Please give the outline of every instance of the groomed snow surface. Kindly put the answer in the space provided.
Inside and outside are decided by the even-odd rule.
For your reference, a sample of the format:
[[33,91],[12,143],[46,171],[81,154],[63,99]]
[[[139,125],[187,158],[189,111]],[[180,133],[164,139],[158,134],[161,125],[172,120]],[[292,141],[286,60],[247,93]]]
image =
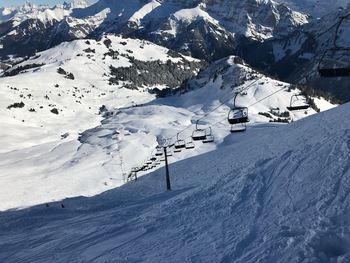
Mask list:
[[[348,106],[343,106],[331,112],[299,120],[317,113],[312,109],[291,113],[291,117],[295,122],[289,125],[268,123],[272,119],[261,114],[278,107],[281,113],[285,112],[292,96],[301,91],[289,89],[289,84],[268,78],[256,72],[243,63],[236,64],[237,57],[229,57],[214,63],[191,81],[191,92],[157,100],[146,85],[134,90],[126,89],[123,82],[113,86],[109,85],[109,66],[128,67],[133,63],[131,56],[140,61],[166,61],[195,60],[188,57],[170,57],[167,49],[144,41],[109,36],[113,50],[120,55],[116,58],[105,54],[108,50],[103,41],[81,40],[62,44],[15,66],[46,63],[24,71],[15,76],[0,78],[0,120],[6,128],[0,130],[0,211],[0,262],[114,262],[233,262],[273,262],[280,259],[287,263],[297,259],[337,259],[341,262],[347,253],[347,223],[346,219],[348,158]],[[212,129],[216,142],[209,144],[196,143],[196,149],[182,151],[169,158],[173,192],[165,192],[164,167],[141,173],[138,181],[124,184],[127,175],[133,167],[141,165],[152,155],[161,139],[171,137],[182,131],[180,138],[189,139],[199,117],[199,128]],[[233,101],[234,90],[243,90],[236,102],[238,106],[249,106],[250,122],[246,133],[230,134],[227,116]],[[315,102],[322,111],[335,106],[324,100],[315,98]],[[74,80],[57,72],[59,67],[74,74]],[[102,103],[109,109],[105,116],[97,114]],[[7,108],[11,103],[25,102],[23,108]],[[59,114],[51,113],[52,108],[57,108]],[[300,97],[299,103],[304,103],[306,98]]]
[[335,109],[309,117],[285,126],[266,124],[253,127],[243,134],[234,134],[225,138],[215,151],[181,161],[170,165],[172,191],[165,192],[164,167],[119,188],[91,198],[76,198],[17,211],[2,212],[0,218],[0,262],[7,262],[255,262],[350,262],[350,222],[349,218],[350,164],[350,120],[348,116],[350,103]]

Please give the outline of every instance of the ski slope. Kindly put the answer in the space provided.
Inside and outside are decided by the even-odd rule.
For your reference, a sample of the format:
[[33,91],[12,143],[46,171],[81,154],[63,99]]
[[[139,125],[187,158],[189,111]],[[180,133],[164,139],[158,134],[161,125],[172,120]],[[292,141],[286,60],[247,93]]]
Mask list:
[[350,122],[348,115],[350,103],[284,126],[267,124],[250,128],[246,133],[227,136],[223,142],[217,145],[217,150],[170,165],[172,192],[165,192],[164,168],[155,171],[121,187],[91,198],[82,197],[64,200],[65,208],[61,208],[61,202],[38,206],[19,211],[9,211],[0,213],[0,261],[7,262],[204,262],[350,262],[350,224],[349,220],[350,162]]
[[[120,185],[124,182],[119,174],[113,175],[116,165],[109,171],[104,168],[103,162],[110,158],[104,149],[100,149],[101,154],[97,159],[83,161],[85,146],[81,147],[78,141],[79,134],[98,125],[104,118],[99,112],[99,108],[103,105],[110,109],[126,107],[151,101],[156,97],[147,91],[151,87],[144,85],[134,89],[123,88],[129,80],[121,81],[114,85],[110,85],[110,66],[127,68],[133,65],[133,59],[143,62],[176,63],[182,68],[181,61],[198,61],[193,58],[169,55],[167,49],[148,42],[134,39],[125,39],[119,36],[110,36],[99,41],[80,40],[62,44],[52,49],[43,52],[15,66],[11,70],[31,66],[32,68],[21,70],[18,75],[0,78],[0,120],[4,128],[0,132],[0,184],[6,186],[0,197],[2,203],[0,210],[26,206],[79,195],[92,195]],[[58,74],[59,67],[69,73],[73,73],[74,79],[67,78],[65,74]],[[23,108],[7,108],[15,103],[24,102]],[[112,47],[108,49],[104,42],[108,38],[111,42]],[[160,89],[166,87],[165,82],[155,86]],[[114,55],[105,55],[112,50],[116,51]],[[96,145],[91,147],[93,152],[98,153],[92,148],[100,148]],[[59,114],[51,113],[56,108]]]
[[[201,118],[200,127],[207,129],[212,126],[215,143],[205,145],[196,142],[196,149],[180,153],[170,161],[174,162],[214,150],[225,141],[230,132],[230,127],[227,122],[227,115],[233,104],[234,90],[249,87],[237,100],[237,106],[252,105],[249,109],[252,126],[262,123],[268,123],[272,119],[259,114],[260,112],[269,113],[272,108],[279,108],[279,112],[285,112],[292,95],[299,94],[298,90],[289,90],[289,84],[270,79],[256,72],[243,63],[235,64],[236,57],[231,57],[218,61],[203,71],[190,82],[190,91],[161,99],[147,91],[154,86],[143,86],[136,89],[123,88],[127,81],[114,85],[109,85],[109,66],[120,67],[128,67],[133,65],[130,53],[139,61],[155,61],[177,63],[184,60],[197,61],[188,57],[169,57],[167,49],[143,41],[110,36],[113,48],[119,53],[117,60],[104,55],[108,50],[103,43],[104,39],[98,42],[82,40],[62,44],[14,67],[45,63],[43,66],[23,71],[16,76],[1,78],[0,82],[4,88],[0,92],[0,121],[8,128],[0,130],[0,142],[2,146],[0,153],[0,185],[4,186],[0,194],[0,210],[26,207],[78,196],[92,196],[123,185],[133,167],[143,165],[155,152],[155,147],[165,138],[171,137],[173,143],[176,138],[176,133],[183,130],[179,137],[188,140],[195,128],[196,121]],[[291,113],[290,120],[296,120],[316,113],[313,109]],[[335,106],[320,98],[315,102],[322,111]],[[56,72],[59,67],[74,74],[74,81]],[[7,109],[8,106],[21,101],[25,103],[24,108]],[[100,105],[106,105],[108,112],[98,115]],[[165,87],[163,82],[156,86],[161,89]],[[51,112],[54,108],[58,109],[58,115]],[[88,49],[94,49],[95,53],[83,51]]]

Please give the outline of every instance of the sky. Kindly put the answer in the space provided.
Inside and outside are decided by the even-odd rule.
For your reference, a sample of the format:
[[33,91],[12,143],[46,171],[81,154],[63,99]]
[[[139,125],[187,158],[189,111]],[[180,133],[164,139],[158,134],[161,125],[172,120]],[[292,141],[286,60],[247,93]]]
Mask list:
[[[10,6],[23,4],[26,1],[24,0],[10,0],[12,1],[6,0],[0,0],[0,6]],[[37,4],[45,4],[54,5],[58,3],[62,3],[65,1],[63,0],[31,0],[30,2]],[[69,0],[65,2],[71,2]]]
[[[58,3],[68,2],[72,2],[72,0],[31,0],[29,1],[35,4],[44,4],[52,6]],[[0,0],[0,7],[9,6],[14,6],[23,4],[26,1],[24,0]]]

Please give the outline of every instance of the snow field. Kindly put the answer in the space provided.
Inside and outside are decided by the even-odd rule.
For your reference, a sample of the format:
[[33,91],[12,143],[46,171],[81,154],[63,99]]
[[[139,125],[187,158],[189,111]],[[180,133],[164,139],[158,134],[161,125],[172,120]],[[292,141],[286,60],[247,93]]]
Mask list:
[[[237,106],[247,106],[256,104],[249,109],[251,122],[248,128],[257,124],[269,122],[270,118],[258,114],[279,107],[282,113],[289,104],[290,97],[299,91],[281,91],[270,97],[266,97],[289,85],[262,76],[256,75],[259,81],[249,80],[241,83],[241,77],[255,74],[247,65],[234,65],[234,57],[227,58],[204,71],[194,82],[199,87],[185,94],[157,100],[143,88],[136,90],[130,90],[117,86],[108,86],[108,76],[103,75],[108,71],[109,62],[117,66],[127,66],[130,61],[107,61],[102,59],[107,48],[100,42],[81,40],[69,44],[64,43],[33,58],[19,65],[47,63],[39,68],[31,69],[13,77],[2,78],[1,98],[0,102],[1,120],[7,128],[0,131],[2,145],[0,162],[1,182],[7,190],[0,194],[0,210],[25,207],[82,195],[91,196],[124,184],[127,176],[133,167],[140,166],[155,153],[155,147],[165,138],[172,137],[172,143],[176,138],[176,133],[183,130],[179,138],[189,140],[198,119],[200,128],[208,129],[212,127],[215,143],[205,145],[197,141],[195,149],[175,154],[169,159],[171,163],[213,150],[230,140],[227,118],[229,110],[233,105],[233,83],[237,83],[237,90],[254,83],[236,100]],[[130,48],[137,59],[144,60],[160,59],[164,61],[168,61],[167,50],[142,41],[110,37],[114,49],[121,53]],[[291,117],[294,121],[316,112],[309,109],[306,114],[302,112],[293,113]],[[56,72],[59,67],[74,74],[74,80],[68,79]],[[98,115],[99,108],[103,103],[110,110],[107,116]],[[8,105],[22,101],[26,104],[23,108],[7,109]],[[321,99],[318,104],[323,110],[334,106]],[[95,53],[84,53],[87,48],[94,49]],[[58,116],[49,111],[54,108],[58,109]],[[29,108],[34,108],[36,112],[30,112]],[[217,78],[212,78],[218,71]]]
[[80,197],[64,201],[65,209],[60,208],[60,203],[51,203],[48,208],[43,205],[20,211],[2,212],[0,228],[7,236],[0,240],[0,257],[4,260],[34,260],[40,262],[92,261],[99,262],[114,260],[121,262],[194,262],[292,262],[296,261],[327,262],[346,262],[349,258],[349,222],[348,218],[349,204],[349,166],[350,138],[348,118],[344,118],[349,109],[348,105],[307,118],[286,126],[274,125],[253,127],[243,134],[230,136],[214,151],[169,165],[173,191],[166,192],[163,168],[142,177],[136,182],[131,182],[119,188],[91,198]]

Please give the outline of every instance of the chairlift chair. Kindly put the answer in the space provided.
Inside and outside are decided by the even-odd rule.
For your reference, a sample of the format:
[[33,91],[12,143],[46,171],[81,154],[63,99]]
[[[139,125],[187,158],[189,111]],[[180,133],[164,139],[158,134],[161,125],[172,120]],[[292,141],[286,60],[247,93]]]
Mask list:
[[185,148],[187,149],[191,149],[195,148],[195,145],[191,136],[191,140],[187,142],[186,143]]
[[178,153],[182,151],[180,150],[182,149],[176,148],[174,149],[174,153]]
[[246,107],[235,107],[231,109],[228,114],[228,122],[231,124],[235,124],[246,123],[250,121],[248,117],[248,108]]
[[183,147],[184,149],[186,144],[185,140],[181,139],[179,139],[179,133],[177,133],[177,139],[175,143],[174,142],[174,146],[175,150],[180,149],[180,152]]
[[173,154],[171,150],[169,149],[167,149],[166,152],[168,157],[174,156],[173,155]]
[[[295,105],[295,102],[300,101],[300,98],[299,100],[298,95],[292,95],[290,102],[290,105],[286,108],[290,111],[293,111],[304,110],[308,109],[310,106],[309,104],[305,103],[297,105]],[[293,98],[296,98],[296,100],[293,100]]]
[[199,120],[197,120],[196,124],[196,128],[193,132],[192,135],[192,139],[195,141],[205,140],[206,138],[206,133],[205,129],[198,128],[198,124]]
[[321,77],[331,78],[334,77],[350,77],[350,48],[333,48],[325,51],[319,63],[318,67],[318,71]]
[[205,143],[209,143],[214,142],[214,136],[212,134],[212,129],[210,126],[208,129],[209,130],[208,134],[206,129],[206,138],[201,142]]
[[180,149],[180,152],[182,148],[185,148],[185,144],[186,144],[185,140],[178,140],[180,141],[176,141],[174,145],[175,150],[176,149]]
[[246,123],[240,123],[236,124],[231,124],[231,127],[230,132],[233,133],[245,132],[246,130]]
[[233,106],[229,112],[228,115],[228,122],[231,124],[236,124],[245,123],[249,122],[248,109],[247,107],[237,107],[236,105],[236,101],[239,94],[239,92],[236,92],[235,94]]
[[156,148],[156,152],[155,155],[158,156],[163,156],[164,152],[163,153],[163,148],[161,146],[157,146]]
[[340,32],[342,31],[342,26],[344,22],[349,23],[344,26],[349,27],[350,17],[350,12],[347,15],[341,16],[337,24],[333,41],[333,47],[325,51],[320,60],[318,67],[318,71],[321,77],[331,78],[334,77],[350,77],[350,46],[346,45],[346,46],[342,45],[339,41]]

